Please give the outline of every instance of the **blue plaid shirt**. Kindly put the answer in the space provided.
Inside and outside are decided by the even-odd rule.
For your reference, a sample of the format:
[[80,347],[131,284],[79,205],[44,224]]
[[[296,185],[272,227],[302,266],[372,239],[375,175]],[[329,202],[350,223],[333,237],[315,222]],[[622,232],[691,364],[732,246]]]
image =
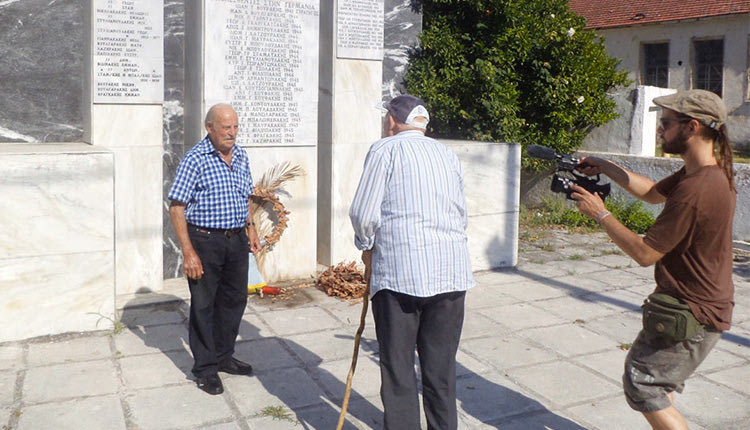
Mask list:
[[238,145],[233,146],[231,167],[225,163],[207,136],[201,142],[188,151],[178,167],[174,183],[168,195],[169,199],[178,201],[186,204],[185,216],[188,223],[207,228],[232,229],[243,227],[248,217],[249,203],[248,199],[253,190],[253,186],[248,157],[246,151]]

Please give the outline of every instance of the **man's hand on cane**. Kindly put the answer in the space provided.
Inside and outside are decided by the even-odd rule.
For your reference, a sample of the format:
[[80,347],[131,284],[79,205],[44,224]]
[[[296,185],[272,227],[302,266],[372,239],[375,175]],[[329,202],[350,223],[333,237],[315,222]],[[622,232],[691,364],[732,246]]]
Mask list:
[[362,252],[362,256],[361,257],[363,262],[365,266],[365,272],[364,279],[366,283],[369,283],[371,273],[372,255],[372,250],[370,249],[371,250],[366,250]]

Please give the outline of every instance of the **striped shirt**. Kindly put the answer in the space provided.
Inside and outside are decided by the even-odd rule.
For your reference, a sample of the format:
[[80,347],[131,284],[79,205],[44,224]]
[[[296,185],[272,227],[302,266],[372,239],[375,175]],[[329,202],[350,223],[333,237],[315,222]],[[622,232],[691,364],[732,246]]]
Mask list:
[[174,183],[168,195],[169,199],[178,201],[186,204],[185,217],[187,222],[201,227],[223,229],[243,228],[248,217],[249,197],[253,190],[253,186],[248,157],[244,149],[237,145],[232,149],[231,167],[224,161],[207,136],[187,153],[179,165]]
[[371,296],[383,289],[420,297],[428,297],[448,292],[468,290],[475,284],[471,270],[466,237],[467,215],[463,186],[463,174],[457,157],[444,144],[424,136],[420,131],[410,130],[377,141],[370,148],[365,161],[363,173],[349,213],[355,233],[355,244],[359,250],[372,250]]

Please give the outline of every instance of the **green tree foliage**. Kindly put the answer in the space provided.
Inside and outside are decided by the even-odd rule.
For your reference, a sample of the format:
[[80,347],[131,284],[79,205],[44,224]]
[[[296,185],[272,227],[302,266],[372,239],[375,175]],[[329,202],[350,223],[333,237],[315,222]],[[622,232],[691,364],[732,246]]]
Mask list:
[[414,51],[406,78],[408,92],[424,99],[431,113],[430,131],[440,137],[489,141],[519,142],[524,146],[533,143],[550,147],[561,153],[568,153],[578,148],[589,130],[616,117],[613,102],[606,93],[615,86],[628,84],[626,73],[617,71],[618,60],[607,56],[601,40],[592,31],[584,30],[585,20],[568,9],[567,0],[423,0],[423,30],[420,48]]

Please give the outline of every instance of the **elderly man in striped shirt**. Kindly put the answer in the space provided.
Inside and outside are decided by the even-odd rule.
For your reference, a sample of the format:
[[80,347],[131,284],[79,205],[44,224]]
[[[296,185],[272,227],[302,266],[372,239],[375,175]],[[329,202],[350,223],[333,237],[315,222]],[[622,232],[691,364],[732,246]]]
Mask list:
[[370,290],[380,355],[381,385],[385,429],[420,429],[418,390],[414,369],[415,347],[420,363],[426,419],[429,429],[457,429],[456,384],[456,356],[463,322],[465,293],[475,284],[471,270],[465,231],[467,223],[462,171],[457,157],[444,144],[423,135],[430,117],[423,101],[411,95],[401,95],[382,105],[386,112],[384,126],[387,137],[374,143],[367,154],[361,179],[350,210],[350,217],[355,233],[355,243],[370,274]]
[[249,201],[253,188],[248,156],[244,149],[235,143],[238,130],[238,118],[234,109],[228,104],[217,104],[209,109],[205,119],[207,136],[187,153],[179,165],[174,183],[167,197],[171,200],[169,211],[171,220],[183,253],[183,270],[188,279],[191,296],[189,326],[189,345],[194,358],[193,372],[199,388],[211,395],[223,393],[223,385],[217,372],[244,375],[251,374],[252,366],[233,357],[235,343],[247,300],[248,251],[256,252],[260,250],[260,243],[252,222]]

